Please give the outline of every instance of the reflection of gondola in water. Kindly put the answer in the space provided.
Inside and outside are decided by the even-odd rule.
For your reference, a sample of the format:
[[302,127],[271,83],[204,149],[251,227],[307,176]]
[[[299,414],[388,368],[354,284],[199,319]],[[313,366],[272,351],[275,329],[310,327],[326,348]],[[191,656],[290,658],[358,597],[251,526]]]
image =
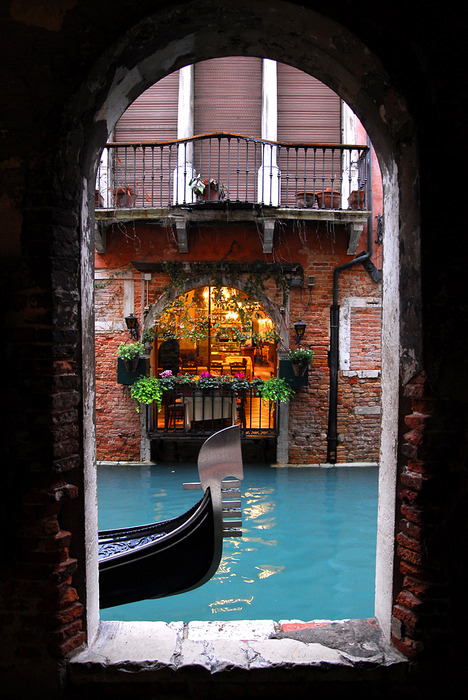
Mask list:
[[[146,525],[99,532],[99,564],[100,608],[106,608],[148,598],[157,598],[172,595],[194,589],[209,580],[217,570],[221,559],[223,537],[241,536],[239,480],[243,479],[243,473],[239,426],[235,425],[224,429],[208,438],[199,450],[198,465],[200,483],[184,484],[184,488],[201,488],[205,491],[202,499],[184,514],[173,519]],[[228,476],[236,479],[222,482]]]

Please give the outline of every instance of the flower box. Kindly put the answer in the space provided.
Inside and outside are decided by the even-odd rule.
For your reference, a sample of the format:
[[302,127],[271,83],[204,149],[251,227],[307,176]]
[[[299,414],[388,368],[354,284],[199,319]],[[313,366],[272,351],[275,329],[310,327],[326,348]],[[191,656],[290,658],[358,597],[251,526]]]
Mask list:
[[139,357],[135,371],[130,371],[126,368],[125,361],[119,357],[117,367],[117,383],[127,385],[131,385],[142,375],[149,376],[150,370],[150,361],[149,357]]
[[309,382],[309,367],[307,366],[303,375],[300,376],[295,374],[292,366],[292,362],[288,359],[280,359],[279,366],[279,377],[285,379],[294,387],[307,386]]

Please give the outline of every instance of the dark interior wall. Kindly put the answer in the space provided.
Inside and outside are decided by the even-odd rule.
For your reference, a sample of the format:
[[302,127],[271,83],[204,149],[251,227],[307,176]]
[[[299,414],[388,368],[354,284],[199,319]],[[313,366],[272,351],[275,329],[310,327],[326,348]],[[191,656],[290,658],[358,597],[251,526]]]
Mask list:
[[[94,115],[101,109],[116,119],[129,101],[153,80],[193,60],[232,53],[235,44],[241,52],[305,64],[350,102],[367,127],[385,168],[391,145],[402,160],[408,144],[416,144],[420,167],[401,180],[401,198],[421,199],[422,308],[418,308],[419,274],[411,275],[412,233],[420,221],[401,220],[401,254],[409,272],[402,281],[402,332],[408,356],[403,358],[402,375],[417,377],[435,412],[423,436],[425,452],[401,449],[402,494],[407,463],[427,466],[422,479],[411,484],[431,522],[424,528],[420,553],[444,593],[426,600],[414,634],[422,643],[414,648],[421,661],[450,654],[452,677],[464,646],[462,631],[466,623],[467,429],[466,296],[464,242],[452,220],[464,170],[466,93],[459,85],[459,66],[463,64],[465,25],[453,6],[414,8],[399,0],[388,6],[338,1],[323,11],[319,2],[289,3],[286,14],[273,17],[282,3],[261,2],[256,4],[192,3],[68,0],[37,4],[34,0],[11,0],[0,7],[2,84],[0,95],[0,143],[2,290],[4,393],[7,409],[2,422],[2,530],[5,545],[2,552],[0,614],[5,632],[0,645],[2,677],[38,683],[50,693],[60,686],[60,658],[86,638],[80,606],[87,603],[82,584],[83,555],[79,536],[82,514],[82,416],[80,285],[81,182],[106,136],[106,124]],[[308,51],[318,26],[305,21],[297,31],[303,9],[316,7],[351,32],[382,61],[381,72],[368,70],[368,57],[362,52],[361,80],[355,45],[347,44],[325,21],[320,24],[322,50]],[[268,34],[274,30],[287,38],[282,46]],[[349,52],[353,66],[336,60]],[[125,82],[143,59],[138,77]],[[145,21],[161,12],[165,22]],[[213,9],[209,23],[204,9],[211,4]],[[259,8],[264,9],[267,19],[259,20]],[[381,115],[381,130],[377,129],[377,113]],[[375,115],[367,125],[366,114]]]

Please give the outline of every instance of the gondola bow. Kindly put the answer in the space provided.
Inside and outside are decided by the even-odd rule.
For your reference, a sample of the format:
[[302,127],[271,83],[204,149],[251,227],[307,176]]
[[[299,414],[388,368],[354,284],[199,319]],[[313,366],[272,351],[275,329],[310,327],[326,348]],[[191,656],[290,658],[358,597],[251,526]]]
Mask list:
[[100,531],[98,535],[100,607],[106,608],[150,598],[164,597],[188,591],[198,587],[207,581],[215,574],[221,560],[223,545],[223,537],[241,536],[241,507],[239,486],[243,476],[243,470],[239,426],[235,425],[224,429],[209,437],[201,447],[198,458],[199,482],[183,485],[187,489],[201,488],[204,493],[200,501],[185,513],[173,519],[145,525],[113,530]]

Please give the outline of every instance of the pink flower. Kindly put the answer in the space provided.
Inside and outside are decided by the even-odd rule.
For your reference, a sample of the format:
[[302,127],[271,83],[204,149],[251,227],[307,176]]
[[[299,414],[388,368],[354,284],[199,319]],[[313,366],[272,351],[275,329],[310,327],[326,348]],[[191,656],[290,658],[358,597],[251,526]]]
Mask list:
[[243,379],[245,378],[245,374],[243,372],[239,372],[241,373],[235,374],[235,378],[238,379]]
[[204,371],[200,373],[200,379],[207,379],[212,378],[212,374],[207,371]]
[[167,378],[172,376],[172,371],[170,370],[166,370],[162,372],[161,371],[160,376],[162,378]]

